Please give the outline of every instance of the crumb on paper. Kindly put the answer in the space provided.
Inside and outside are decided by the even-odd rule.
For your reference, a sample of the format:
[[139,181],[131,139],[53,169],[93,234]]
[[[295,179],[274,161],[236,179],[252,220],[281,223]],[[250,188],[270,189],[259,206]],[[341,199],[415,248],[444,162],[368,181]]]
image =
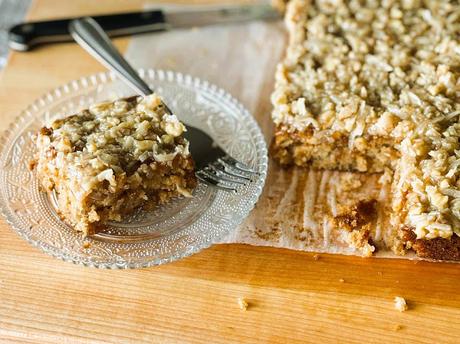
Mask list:
[[320,255],[319,254],[315,254],[313,257],[313,259],[317,261],[318,260],[320,259]]
[[408,308],[408,306],[405,299],[403,297],[397,296],[394,299],[394,303],[395,309],[396,309],[401,312],[403,312],[407,310]]
[[248,310],[249,304],[246,299],[240,297],[237,301],[240,309],[244,311]]
[[403,328],[403,326],[399,324],[397,324],[396,326],[395,324],[394,330],[397,331],[404,329]]
[[339,281],[340,283],[344,283],[346,281],[342,278],[340,278]]
[[91,247],[91,243],[89,242],[84,242],[83,244],[83,248],[86,249],[87,249]]

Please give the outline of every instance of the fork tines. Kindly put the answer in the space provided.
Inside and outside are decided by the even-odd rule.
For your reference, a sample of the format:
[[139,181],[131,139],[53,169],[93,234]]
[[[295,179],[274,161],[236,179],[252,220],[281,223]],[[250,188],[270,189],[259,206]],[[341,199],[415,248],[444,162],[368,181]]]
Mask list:
[[225,156],[210,164],[196,173],[197,177],[202,181],[223,190],[236,192],[240,186],[246,185],[251,182],[254,176],[258,175],[258,172],[246,165],[229,156]]

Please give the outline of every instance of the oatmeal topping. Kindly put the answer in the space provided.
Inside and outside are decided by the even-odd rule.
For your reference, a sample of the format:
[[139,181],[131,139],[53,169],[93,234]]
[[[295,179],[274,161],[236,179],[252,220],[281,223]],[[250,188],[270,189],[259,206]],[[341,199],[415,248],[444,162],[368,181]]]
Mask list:
[[273,117],[275,124],[284,126],[286,130],[303,130],[309,126],[317,129],[338,131],[350,133],[351,144],[358,136],[375,135],[391,135],[397,140],[404,139],[406,124],[398,128],[398,122],[407,120],[417,123],[424,120],[439,121],[460,110],[459,91],[460,44],[458,37],[460,26],[460,7],[449,1],[430,0],[424,1],[372,1],[294,0],[288,7],[286,19],[290,35],[290,43],[285,61],[277,67],[277,87],[272,99],[275,106]]
[[154,161],[169,163],[179,154],[183,156],[189,155],[188,141],[179,137],[185,130],[185,126],[179,122],[176,116],[164,113],[161,98],[153,94],[144,98],[138,97],[96,104],[92,106],[81,114],[72,116],[65,121],[57,120],[52,123],[50,128],[43,128],[38,139],[43,144],[48,145],[57,155],[56,166],[62,166],[64,158],[69,163],[82,168],[89,164],[96,174],[98,180],[108,180],[112,185],[115,175],[126,172],[139,161],[143,162]]

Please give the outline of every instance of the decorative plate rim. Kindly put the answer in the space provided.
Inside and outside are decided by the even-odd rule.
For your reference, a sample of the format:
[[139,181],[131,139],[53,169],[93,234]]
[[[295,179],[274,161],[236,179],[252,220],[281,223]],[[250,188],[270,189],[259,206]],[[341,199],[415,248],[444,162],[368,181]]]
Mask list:
[[[254,184],[255,190],[247,201],[251,205],[246,207],[241,216],[231,221],[226,231],[222,231],[218,237],[207,236],[199,245],[189,246],[186,250],[175,253],[168,257],[157,257],[141,264],[136,262],[124,261],[120,263],[96,263],[75,255],[64,254],[58,249],[38,240],[31,238],[24,229],[17,226],[9,216],[8,203],[3,192],[0,195],[0,213],[11,228],[15,232],[33,246],[47,254],[59,259],[79,265],[107,269],[123,269],[144,268],[172,262],[192,255],[210,247],[227,235],[244,221],[255,206],[263,190],[268,170],[268,155],[267,146],[262,132],[257,122],[250,112],[235,98],[225,90],[205,80],[184,73],[167,70],[148,68],[142,68],[137,71],[142,78],[146,75],[161,78],[167,78],[171,81],[182,82],[186,80],[196,86],[217,94],[237,108],[246,120],[245,124],[254,139],[257,152],[260,156],[259,177]],[[33,113],[40,110],[53,103],[55,97],[63,94],[69,94],[78,86],[86,87],[90,84],[100,83],[105,84],[118,80],[112,72],[99,72],[70,81],[47,92],[40,97],[36,99],[15,117],[4,131],[0,141],[0,158],[3,162],[4,152],[8,148],[8,143],[15,138],[15,134],[19,131],[22,124],[34,119]],[[2,163],[0,170],[1,178],[4,174],[4,168]]]

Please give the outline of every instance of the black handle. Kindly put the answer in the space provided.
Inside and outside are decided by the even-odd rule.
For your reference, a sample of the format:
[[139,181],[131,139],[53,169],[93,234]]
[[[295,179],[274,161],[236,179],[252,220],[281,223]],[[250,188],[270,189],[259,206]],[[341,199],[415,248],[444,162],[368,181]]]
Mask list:
[[[59,20],[41,21],[25,23],[14,26],[9,30],[9,44],[12,49],[22,51],[26,51],[39,44],[57,42],[72,41],[69,31],[68,26],[71,20],[76,18],[68,18]],[[166,30],[168,27],[163,12],[159,10],[138,12],[96,16],[93,17],[97,22],[107,33],[111,37]]]

